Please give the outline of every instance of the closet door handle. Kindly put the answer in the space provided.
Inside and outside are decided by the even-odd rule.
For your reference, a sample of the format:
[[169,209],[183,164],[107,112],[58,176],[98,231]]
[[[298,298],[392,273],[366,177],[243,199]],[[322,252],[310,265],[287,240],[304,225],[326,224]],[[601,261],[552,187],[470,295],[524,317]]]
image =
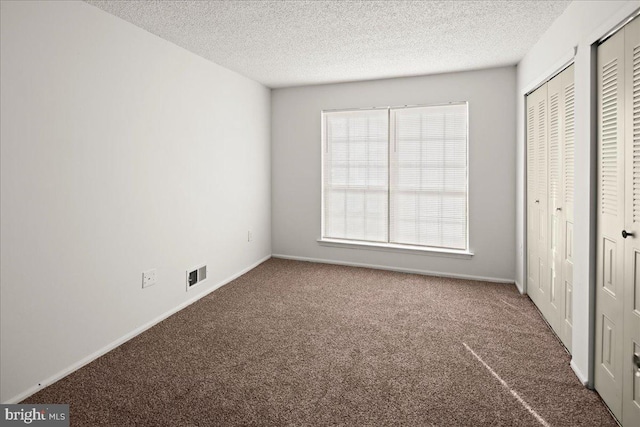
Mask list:
[[539,202],[539,200],[535,200],[535,203],[538,204]]
[[557,207],[556,210],[557,211],[562,211],[562,208],[561,207]]
[[625,230],[623,230],[622,233],[622,237],[626,239],[628,237],[634,237],[634,233],[632,232],[628,232]]

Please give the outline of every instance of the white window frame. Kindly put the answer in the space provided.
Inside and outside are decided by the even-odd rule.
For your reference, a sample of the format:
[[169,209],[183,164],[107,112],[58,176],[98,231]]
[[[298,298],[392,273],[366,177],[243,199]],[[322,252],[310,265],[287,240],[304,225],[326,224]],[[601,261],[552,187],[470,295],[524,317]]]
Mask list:
[[[342,109],[329,109],[321,110],[321,139],[320,143],[321,159],[321,174],[320,193],[321,203],[320,236],[316,241],[323,246],[397,252],[434,255],[458,258],[470,258],[474,255],[470,248],[469,187],[469,171],[470,167],[469,158],[469,104],[466,100],[446,103],[394,106],[360,108]],[[329,113],[374,110],[387,110],[389,119],[388,125],[389,135],[387,142],[391,150],[391,133],[390,113],[392,109],[400,109],[443,106],[444,105],[466,105],[466,132],[466,222],[466,249],[455,249],[417,245],[387,243],[325,237],[325,204],[324,189],[326,128],[325,115]],[[392,176],[389,171],[388,177]]]

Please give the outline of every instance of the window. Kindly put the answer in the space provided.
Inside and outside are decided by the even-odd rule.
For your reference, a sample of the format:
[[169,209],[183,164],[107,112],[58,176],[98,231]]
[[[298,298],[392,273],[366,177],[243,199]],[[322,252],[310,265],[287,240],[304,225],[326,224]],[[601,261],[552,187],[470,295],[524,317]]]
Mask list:
[[372,243],[410,248],[434,248],[462,251],[468,251],[467,196],[467,103],[445,105],[323,112],[323,191],[322,240]]

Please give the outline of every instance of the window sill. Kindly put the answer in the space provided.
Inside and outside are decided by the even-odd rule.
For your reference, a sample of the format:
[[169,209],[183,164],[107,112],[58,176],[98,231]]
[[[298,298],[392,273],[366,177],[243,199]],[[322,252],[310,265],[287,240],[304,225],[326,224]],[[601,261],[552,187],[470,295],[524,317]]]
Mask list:
[[316,241],[322,246],[336,247],[358,249],[373,250],[406,253],[429,255],[467,259],[471,259],[474,255],[472,252],[465,250],[425,247],[385,243],[378,243],[361,241],[321,238]]

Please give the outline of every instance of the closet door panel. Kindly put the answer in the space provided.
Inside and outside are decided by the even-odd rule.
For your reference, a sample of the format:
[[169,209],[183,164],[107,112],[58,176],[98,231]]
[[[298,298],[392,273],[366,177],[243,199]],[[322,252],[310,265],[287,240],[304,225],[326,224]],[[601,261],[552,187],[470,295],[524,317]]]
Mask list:
[[563,211],[563,159],[564,97],[561,73],[547,83],[548,99],[547,98],[548,112],[548,232],[548,282],[549,286],[546,302],[549,306],[549,318],[547,319],[552,327],[561,338],[561,327],[562,313],[564,306],[564,294],[562,290],[562,256],[564,249],[564,237],[562,232],[564,219]]
[[541,247],[541,239],[546,236],[546,211],[542,211],[546,206],[546,85],[543,86],[527,96],[527,247],[527,271],[528,275],[527,292],[530,297],[546,317],[546,309],[544,303],[545,293],[544,289],[546,261],[541,263],[546,255],[545,247]]
[[[624,229],[629,234],[623,239],[624,255],[624,274],[623,284],[625,297],[623,301],[624,309],[623,370],[623,414],[622,421],[625,426],[640,425],[640,365],[640,305],[640,20],[636,19],[624,27],[625,51],[625,118],[624,181],[626,185],[624,191],[625,208]],[[639,358],[634,362],[634,355]],[[619,232],[622,237],[622,228]]]
[[597,234],[598,244],[596,270],[596,331],[595,384],[598,391],[615,416],[620,420],[622,413],[622,392],[623,288],[623,240],[620,233],[624,223],[624,33],[620,31],[598,47],[598,175]]
[[536,194],[535,177],[536,166],[535,133],[535,129],[534,125],[535,119],[535,96],[531,93],[526,99],[526,110],[527,156],[527,249],[527,286],[528,290],[533,290],[537,285],[537,280],[535,262],[537,255],[535,240],[535,231],[537,227],[534,214]]
[[[536,261],[538,270],[538,292],[543,301],[548,301],[549,288],[548,243],[548,219],[547,215],[548,209],[548,136],[547,123],[548,117],[547,94],[547,84],[537,90],[541,92],[536,103],[536,152],[537,156],[536,163],[537,169],[536,178],[537,196],[536,200],[537,210],[535,214],[537,221],[537,250],[538,252]],[[550,318],[548,304],[542,303],[538,305],[545,317]]]
[[537,255],[536,234],[537,226],[535,213],[537,196],[536,177],[537,166],[536,165],[537,155],[536,150],[535,137],[536,97],[535,92],[527,96],[526,100],[527,164],[527,286],[529,293],[537,287],[537,270],[536,263]]
[[560,315],[559,335],[570,353],[572,349],[573,277],[573,254],[574,250],[573,243],[574,203],[574,179],[575,137],[574,66],[573,64],[561,73],[561,88],[563,96],[563,108],[562,115],[563,119],[562,136],[562,183],[561,226],[560,231],[562,243],[560,255],[560,262],[562,271],[560,288],[558,292],[562,294],[561,300]]
[[[569,350],[571,343],[571,329],[572,273],[565,277],[565,263],[572,263],[573,245],[567,243],[567,236],[573,233],[573,159],[574,155],[573,120],[573,66],[571,66],[527,96],[526,104],[527,154],[527,292],[542,314]],[[571,223],[567,226],[565,208],[568,204],[570,208],[569,216]]]

